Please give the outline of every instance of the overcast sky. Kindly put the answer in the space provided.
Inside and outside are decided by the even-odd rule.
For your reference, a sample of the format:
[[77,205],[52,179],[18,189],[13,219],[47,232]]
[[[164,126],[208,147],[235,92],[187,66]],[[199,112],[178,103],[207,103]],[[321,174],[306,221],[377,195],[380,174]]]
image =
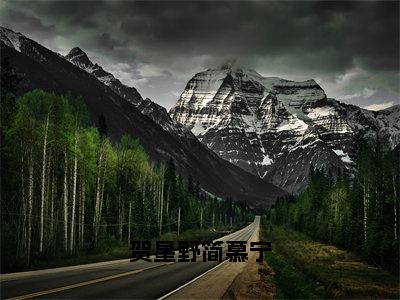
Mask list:
[[0,19],[1,25],[22,33],[55,51],[64,54],[77,45],[86,52],[93,62],[97,62],[127,85],[135,86],[141,94],[168,108],[174,104],[190,78],[196,73],[209,68],[217,68],[229,61],[234,61],[237,66],[254,69],[264,76],[276,76],[296,80],[316,79],[330,97],[372,109],[380,109],[400,102],[399,71],[399,2],[391,2],[275,2],[271,1],[199,2],[135,2],[131,1],[117,2],[72,1],[68,2],[13,2],[1,1],[0,6]]

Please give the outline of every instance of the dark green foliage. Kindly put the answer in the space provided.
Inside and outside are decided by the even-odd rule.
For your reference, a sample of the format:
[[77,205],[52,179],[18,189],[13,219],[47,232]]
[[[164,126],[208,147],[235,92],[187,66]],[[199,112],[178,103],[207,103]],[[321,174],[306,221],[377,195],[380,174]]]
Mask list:
[[342,176],[335,180],[331,179],[322,172],[317,170],[311,170],[311,180],[309,186],[293,201],[289,199],[280,199],[273,208],[268,211],[268,218],[271,223],[307,233],[311,237],[361,253],[367,260],[381,265],[393,272],[397,272],[399,267],[399,192],[400,186],[399,173],[399,147],[389,151],[384,148],[378,137],[372,142],[363,141],[356,161],[357,165],[354,178]]
[[[216,200],[202,189],[198,182],[194,187],[192,178],[187,181],[176,173],[175,162],[171,159],[165,164],[153,164],[136,138],[126,135],[114,146],[107,137],[107,126],[104,114],[99,117],[98,128],[90,127],[89,117],[81,97],[55,95],[36,89],[20,97],[14,106],[9,102],[10,110],[4,127],[6,152],[2,142],[2,159],[7,156],[7,163],[2,162],[2,188],[7,186],[7,193],[2,190],[1,209],[1,233],[2,271],[18,270],[42,264],[45,260],[109,252],[115,247],[127,246],[131,240],[153,239],[165,233],[178,231],[178,211],[180,211],[180,231],[203,229],[219,225],[218,216],[232,217],[232,227],[248,220],[248,208],[230,199],[227,203]],[[4,96],[14,100],[12,71],[4,68],[7,92],[2,93],[2,105]],[[231,224],[226,220],[224,225]]]
[[268,265],[273,269],[273,278],[281,294],[276,298],[303,299],[313,298],[324,299],[399,299],[398,277],[393,275],[379,267],[362,261],[358,255],[335,246],[313,240],[306,234],[281,227],[269,224],[262,219],[261,234],[264,240],[268,240],[272,242],[273,251],[264,254]]
[[1,137],[4,138],[4,133],[11,127],[13,117],[15,113],[16,107],[16,89],[19,82],[19,79],[14,70],[9,63],[8,59],[2,59],[1,64],[0,84],[1,106],[1,127],[2,133]]
[[0,155],[1,163],[0,161],[1,175],[1,197],[6,197],[10,198],[13,197],[13,191],[9,188],[12,186],[13,178],[8,177],[6,171],[7,169],[11,168],[12,148],[12,140],[10,136],[10,130],[14,120],[16,109],[16,89],[19,82],[19,79],[8,60],[3,58],[1,61],[0,84],[0,123],[1,121],[0,130]]
[[279,299],[319,299],[324,298],[316,292],[317,288],[316,288],[314,283],[307,278],[302,272],[298,270],[287,262],[282,256],[275,252],[268,252],[265,258],[268,264],[274,271],[275,275],[274,280],[280,291]]
[[97,127],[101,137],[107,137],[108,135],[108,129],[105,116],[102,114],[101,114],[98,119]]

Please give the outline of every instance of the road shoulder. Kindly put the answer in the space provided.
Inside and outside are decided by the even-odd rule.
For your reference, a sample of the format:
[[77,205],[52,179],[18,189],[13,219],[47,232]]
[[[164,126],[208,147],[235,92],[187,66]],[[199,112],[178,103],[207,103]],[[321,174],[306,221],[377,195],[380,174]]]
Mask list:
[[[258,264],[255,260],[257,254],[248,251],[249,255],[249,260],[245,262],[226,262],[222,263],[216,268],[190,284],[168,297],[168,299],[221,299],[232,292],[237,292],[232,286],[239,286],[239,291],[244,283],[245,286],[248,279],[252,280],[251,274],[247,272],[253,272],[257,273]],[[252,236],[248,241],[248,246],[250,241],[259,241],[259,226],[254,232]],[[245,282],[240,278],[246,278]]]

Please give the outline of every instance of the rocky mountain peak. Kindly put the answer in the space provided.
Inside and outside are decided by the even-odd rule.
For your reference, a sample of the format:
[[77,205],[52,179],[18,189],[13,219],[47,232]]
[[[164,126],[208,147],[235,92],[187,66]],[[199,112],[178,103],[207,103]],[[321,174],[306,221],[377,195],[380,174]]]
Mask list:
[[78,61],[86,65],[91,65],[92,63],[85,52],[80,48],[79,47],[75,47],[70,50],[70,51],[65,57],[66,59],[71,61],[72,60]]
[[25,37],[21,34],[15,32],[10,29],[4,27],[0,27],[0,41],[9,47],[13,48],[18,51],[21,52],[21,46],[24,41]]
[[34,89],[41,89],[63,95],[67,91],[82,96],[93,122],[97,122],[98,116],[104,114],[107,119],[110,139],[116,142],[124,134],[130,134],[139,140],[154,162],[167,161],[172,157],[176,163],[177,170],[183,177],[188,178],[189,174],[198,180],[206,191],[221,198],[230,197],[238,201],[246,200],[249,205],[254,208],[264,209],[273,204],[276,198],[288,194],[281,189],[260,179],[221,159],[197,140],[194,135],[183,126],[172,120],[166,110],[157,104],[149,100],[142,100],[140,94],[132,87],[125,86],[111,74],[94,64],[92,68],[79,69],[79,65],[56,53],[25,37],[19,37],[23,44],[19,53],[7,37],[6,42],[1,42],[1,56],[10,60],[10,64],[20,73],[24,75],[21,82],[18,86],[18,95]]
[[177,136],[184,136],[191,139],[195,138],[191,132],[182,125],[178,123],[170,117],[166,109],[148,98],[143,99],[139,92],[134,87],[130,87],[125,85],[110,73],[104,70],[101,66],[96,63],[93,63],[88,57],[85,52],[78,47],[74,47],[65,57],[65,59],[87,72],[109,87],[122,98],[134,105],[137,108],[144,114],[148,116],[165,130]]
[[68,57],[73,57],[82,55],[87,56],[85,52],[80,48],[79,47],[75,47],[70,50],[70,52],[65,56]]
[[333,174],[351,171],[354,165],[352,157],[357,147],[357,138],[361,135],[367,135],[371,132],[378,132],[386,137],[393,148],[399,140],[400,136],[398,109],[391,109],[375,113],[328,98],[323,90],[315,80],[293,81],[275,77],[265,77],[253,70],[238,68],[227,68],[211,69],[196,74],[188,83],[176,104],[170,111],[171,118],[186,126],[206,145],[221,157],[260,177],[267,179],[291,192],[298,192],[307,182],[309,169],[311,165],[315,168],[329,170]]
[[112,90],[123,98],[135,105],[139,103],[143,100],[141,96],[137,90],[133,87],[128,87],[122,83],[110,73],[105,70],[99,65],[97,63],[93,63],[82,49],[78,47],[74,47],[65,57],[65,59],[92,75],[104,84],[110,87]]
[[82,49],[78,47],[73,47],[70,51],[65,57],[69,61],[83,69],[89,73],[93,73],[94,70],[98,69],[94,63],[90,60],[88,56]]

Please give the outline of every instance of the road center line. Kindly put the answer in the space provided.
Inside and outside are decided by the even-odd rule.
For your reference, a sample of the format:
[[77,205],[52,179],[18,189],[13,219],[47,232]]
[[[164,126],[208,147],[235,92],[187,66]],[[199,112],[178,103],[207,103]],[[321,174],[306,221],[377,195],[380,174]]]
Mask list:
[[135,270],[127,272],[109,276],[91,280],[74,284],[62,287],[52,289],[33,293],[14,297],[12,298],[8,298],[7,300],[27,299],[36,297],[44,295],[58,292],[71,289],[89,285],[106,281],[118,278],[135,274],[147,270],[167,265],[171,264],[172,263],[167,263],[165,264],[164,264],[153,266],[146,268]]
[[[37,297],[44,295],[55,293],[62,291],[76,288],[89,285],[106,281],[139,273],[143,271],[167,265],[173,264],[176,262],[171,262],[159,265],[127,272],[109,276],[91,280],[61,287],[43,291],[28,294],[5,299],[8,300],[27,299]],[[227,259],[207,271],[201,274],[195,278],[171,292],[158,299],[163,299],[171,295],[195,281],[227,262]],[[222,239],[235,236],[240,237],[249,231],[250,228],[254,230],[252,224],[251,224],[246,227],[236,232],[230,234],[222,238]]]

